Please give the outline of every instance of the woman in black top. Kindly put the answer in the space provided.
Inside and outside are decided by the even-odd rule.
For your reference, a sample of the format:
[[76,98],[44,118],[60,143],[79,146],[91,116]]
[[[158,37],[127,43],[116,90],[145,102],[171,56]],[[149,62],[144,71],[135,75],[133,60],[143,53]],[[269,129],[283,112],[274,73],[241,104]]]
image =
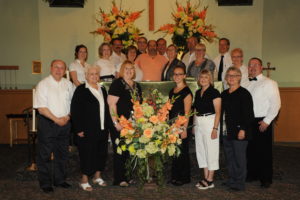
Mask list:
[[212,75],[210,71],[206,69],[199,72],[198,84],[200,85],[201,89],[197,90],[195,95],[195,99],[194,106],[196,113],[194,120],[195,124],[195,138],[196,154],[199,167],[204,169],[204,179],[196,184],[197,189],[206,189],[214,187],[213,181],[214,175],[214,171],[219,169],[219,126],[221,110],[221,100],[219,91],[213,87],[213,80]]
[[[185,82],[186,72],[185,67],[181,66],[177,66],[174,68],[173,79],[177,85],[169,91],[169,99],[176,98],[172,108],[169,113],[169,118],[171,119],[175,118],[179,115],[183,116],[189,114],[191,110],[192,99],[193,99],[191,91]],[[187,130],[186,129],[188,125],[188,120],[184,125],[185,129],[181,134],[180,136],[182,140],[181,149],[181,153],[179,157],[174,157],[172,165],[172,177],[171,182],[173,185],[180,186],[186,183],[190,183],[190,169],[189,150]]]
[[113,145],[114,154],[113,158],[114,168],[114,180],[113,185],[128,186],[127,180],[125,176],[125,163],[128,156],[124,151],[122,155],[117,154],[117,145],[115,144],[115,140],[120,137],[120,132],[123,127],[118,123],[118,118],[117,116],[121,117],[122,115],[128,119],[131,117],[131,112],[133,109],[133,104],[131,100],[132,98],[131,94],[135,93],[140,100],[142,99],[142,93],[140,85],[134,81],[135,77],[135,70],[134,63],[126,59],[123,63],[120,69],[119,78],[113,81],[109,89],[108,102],[114,127],[111,133],[111,137]]
[[246,89],[240,86],[241,78],[241,72],[239,68],[231,67],[227,70],[225,78],[230,88],[221,93],[222,101],[222,116],[225,116],[226,131],[223,132],[223,140],[224,150],[227,162],[227,166],[229,178],[226,184],[230,189],[235,190],[245,190],[246,168],[246,151],[248,143],[247,140],[251,138],[251,125],[254,119],[253,103],[251,95]]
[[173,72],[175,67],[179,65],[180,66],[186,67],[184,63],[177,59],[178,50],[176,46],[174,44],[170,44],[172,45],[169,45],[166,51],[169,61],[167,63],[164,67],[162,74],[161,80],[164,81],[171,81],[173,78]]
[[92,191],[92,188],[88,181],[88,176],[95,174],[94,176],[93,182],[101,186],[106,186],[106,182],[101,177],[101,173],[104,169],[107,155],[108,141],[108,130],[112,128],[112,123],[107,102],[107,93],[104,87],[101,87],[98,83],[100,75],[100,68],[97,66],[87,66],[85,70],[87,82],[77,87],[73,96],[71,104],[71,114],[73,130],[76,134],[82,175],[81,186],[83,190]]

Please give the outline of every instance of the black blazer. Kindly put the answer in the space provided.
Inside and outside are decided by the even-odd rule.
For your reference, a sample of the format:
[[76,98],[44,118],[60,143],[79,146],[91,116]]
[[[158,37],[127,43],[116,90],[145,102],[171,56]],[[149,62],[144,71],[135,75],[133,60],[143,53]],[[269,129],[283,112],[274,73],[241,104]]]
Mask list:
[[71,103],[71,113],[72,127],[74,134],[76,134],[83,131],[86,138],[103,138],[103,139],[107,138],[108,133],[113,125],[108,106],[107,101],[107,93],[104,87],[101,87],[104,99],[105,105],[105,127],[104,131],[101,130],[100,123],[100,118],[99,103],[95,96],[92,94],[85,84],[81,84],[83,85],[78,86],[75,91]]
[[[181,61],[176,58],[175,58],[170,65],[168,69],[167,68],[167,67],[169,63],[168,61],[167,63],[164,67],[161,77],[161,80],[164,81],[171,81],[171,80],[173,77],[173,72],[175,67],[178,66],[182,66],[186,68],[185,64]],[[164,74],[167,69],[166,76],[164,76]]]
[[[251,127],[254,121],[254,117],[253,104],[252,97],[248,90],[240,86],[238,89],[231,93],[229,93],[229,89],[223,91],[221,95],[222,101],[222,119],[225,113],[225,120],[227,131],[227,137],[230,139],[237,139],[238,132],[241,130],[245,130],[245,140],[250,140],[252,137],[252,131]],[[221,133],[223,132],[223,128],[221,126]]]

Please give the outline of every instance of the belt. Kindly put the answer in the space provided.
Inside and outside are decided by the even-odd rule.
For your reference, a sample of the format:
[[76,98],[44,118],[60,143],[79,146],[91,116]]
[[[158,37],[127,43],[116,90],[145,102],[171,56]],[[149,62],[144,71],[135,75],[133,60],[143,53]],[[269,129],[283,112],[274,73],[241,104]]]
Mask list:
[[39,113],[38,117],[52,123],[56,123],[54,121],[40,114]]
[[196,116],[207,116],[215,114],[216,113],[206,113],[202,114],[196,114]]

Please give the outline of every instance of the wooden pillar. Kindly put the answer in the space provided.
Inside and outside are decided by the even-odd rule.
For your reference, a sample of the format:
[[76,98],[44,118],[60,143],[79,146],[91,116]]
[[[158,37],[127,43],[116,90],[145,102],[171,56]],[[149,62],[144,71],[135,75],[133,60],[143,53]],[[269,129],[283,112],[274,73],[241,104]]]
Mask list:
[[149,31],[154,31],[154,0],[149,0]]

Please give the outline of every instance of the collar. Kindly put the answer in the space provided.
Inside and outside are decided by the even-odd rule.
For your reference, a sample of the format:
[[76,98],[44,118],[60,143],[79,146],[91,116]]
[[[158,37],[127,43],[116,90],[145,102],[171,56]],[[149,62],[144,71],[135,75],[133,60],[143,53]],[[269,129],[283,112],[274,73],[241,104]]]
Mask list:
[[58,82],[52,75],[51,73],[49,76],[50,80],[56,83],[61,83],[64,78],[62,77]]
[[[85,84],[85,88],[92,89],[96,90],[94,89],[96,88],[93,88],[90,84],[89,85],[87,81]],[[101,86],[98,82],[97,84],[97,85],[100,90]]]

